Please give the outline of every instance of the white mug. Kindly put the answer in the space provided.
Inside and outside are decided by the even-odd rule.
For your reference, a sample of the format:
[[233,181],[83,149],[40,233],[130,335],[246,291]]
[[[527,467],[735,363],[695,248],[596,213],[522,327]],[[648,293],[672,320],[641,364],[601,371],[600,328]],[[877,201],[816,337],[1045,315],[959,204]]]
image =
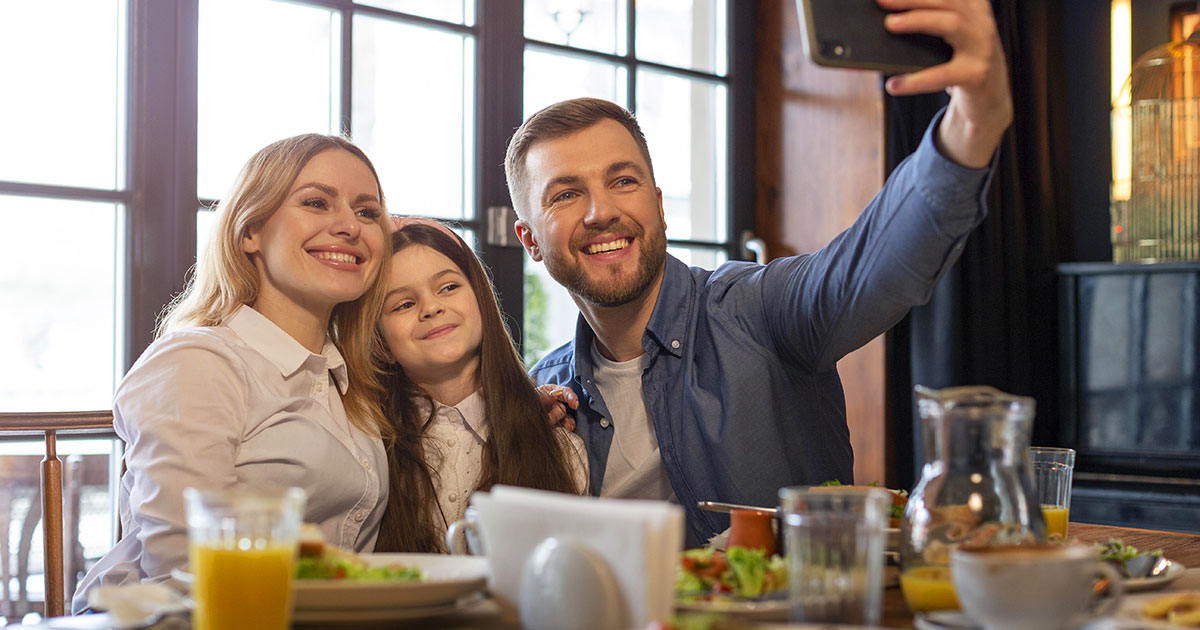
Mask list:
[[[1062,545],[1018,545],[955,549],[950,552],[951,573],[959,603],[966,614],[989,630],[1054,630],[1082,623],[1093,617],[1110,614],[1119,607],[1123,594],[1121,578],[1112,566],[1100,560],[1097,551],[1085,544]],[[1107,578],[1111,586],[1105,594],[1098,596],[1093,592],[1098,578]]]

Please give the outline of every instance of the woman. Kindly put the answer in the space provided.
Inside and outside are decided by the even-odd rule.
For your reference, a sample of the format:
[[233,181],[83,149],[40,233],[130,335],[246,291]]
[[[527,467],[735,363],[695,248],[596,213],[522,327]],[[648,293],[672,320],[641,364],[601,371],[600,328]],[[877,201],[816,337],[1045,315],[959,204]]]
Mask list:
[[410,220],[394,233],[392,270],[379,327],[379,336],[387,346],[374,353],[385,372],[385,412],[394,424],[395,442],[389,448],[390,494],[376,550],[429,552],[445,550],[444,535],[448,524],[462,518],[471,492],[502,483],[580,494],[586,490],[587,460],[581,438],[563,428],[552,428],[546,420],[548,410],[525,370],[503,322],[492,285],[479,259],[461,239],[439,224],[426,220]]
[[119,489],[123,539],[89,571],[75,596],[73,610],[85,609],[88,590],[97,585],[168,579],[171,571],[187,565],[187,538],[182,493],[184,487],[299,486],[309,494],[304,521],[317,524],[329,542],[355,550],[373,550],[385,503],[388,470],[383,440],[391,436],[389,426],[377,407],[382,388],[370,359],[376,320],[390,268],[391,252],[383,194],[374,167],[360,149],[340,137],[306,134],[270,144],[251,158],[220,205],[218,223],[186,289],[165,311],[156,338],[121,382],[114,399],[114,428],[126,444],[126,470]]

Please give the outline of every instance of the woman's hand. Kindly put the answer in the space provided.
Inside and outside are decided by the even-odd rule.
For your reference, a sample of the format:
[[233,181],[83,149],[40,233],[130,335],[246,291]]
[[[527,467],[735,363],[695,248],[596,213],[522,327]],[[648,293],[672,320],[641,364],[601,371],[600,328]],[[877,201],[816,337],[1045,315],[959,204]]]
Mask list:
[[569,414],[568,409],[573,410],[578,409],[578,398],[571,388],[553,384],[545,384],[537,387],[537,389],[552,426],[556,426],[560,424],[569,431],[575,431],[575,421],[573,416]]

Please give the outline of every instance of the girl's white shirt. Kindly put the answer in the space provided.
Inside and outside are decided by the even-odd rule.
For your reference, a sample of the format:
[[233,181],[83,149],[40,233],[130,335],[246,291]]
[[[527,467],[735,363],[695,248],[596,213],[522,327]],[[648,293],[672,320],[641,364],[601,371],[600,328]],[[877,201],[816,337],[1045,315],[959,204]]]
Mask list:
[[182,492],[185,487],[226,488],[261,486],[297,486],[308,494],[304,521],[318,525],[328,543],[358,551],[373,551],[387,496],[387,462],[382,440],[350,425],[340,395],[349,386],[344,358],[328,338],[320,354],[313,354],[256,310],[244,305],[221,326],[185,328],[165,335],[148,348],[121,382],[114,399],[114,429],[125,444],[126,471],[121,478],[119,502],[123,539],[90,570],[77,591],[72,609],[84,609],[88,590],[100,584],[117,585],[143,580],[168,581],[172,570],[187,568],[187,534]]
[[[443,537],[448,524],[463,518],[469,503],[469,496],[479,482],[484,444],[488,440],[489,430],[486,420],[482,390],[478,390],[456,405],[449,406],[434,402],[437,408],[432,421],[425,434],[425,451],[428,465],[433,473],[433,482],[438,503],[446,520],[444,524],[436,515],[434,519]],[[588,459],[583,441],[577,434],[556,426],[554,433],[565,452],[571,478],[576,487],[586,494],[588,481]],[[417,403],[418,413],[424,415],[428,407],[422,398]]]

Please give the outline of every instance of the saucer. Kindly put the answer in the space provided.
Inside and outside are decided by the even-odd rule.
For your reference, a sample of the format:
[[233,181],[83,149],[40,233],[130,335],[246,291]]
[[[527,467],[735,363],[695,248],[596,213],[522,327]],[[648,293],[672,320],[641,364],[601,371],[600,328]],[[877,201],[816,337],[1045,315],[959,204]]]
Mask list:
[[[914,627],[918,630],[984,630],[983,626],[979,624],[964,613],[960,611],[943,610],[939,611],[919,612],[914,615]],[[1071,625],[1068,630],[1115,630],[1119,627],[1116,621],[1110,617],[1094,618],[1081,625]]]

